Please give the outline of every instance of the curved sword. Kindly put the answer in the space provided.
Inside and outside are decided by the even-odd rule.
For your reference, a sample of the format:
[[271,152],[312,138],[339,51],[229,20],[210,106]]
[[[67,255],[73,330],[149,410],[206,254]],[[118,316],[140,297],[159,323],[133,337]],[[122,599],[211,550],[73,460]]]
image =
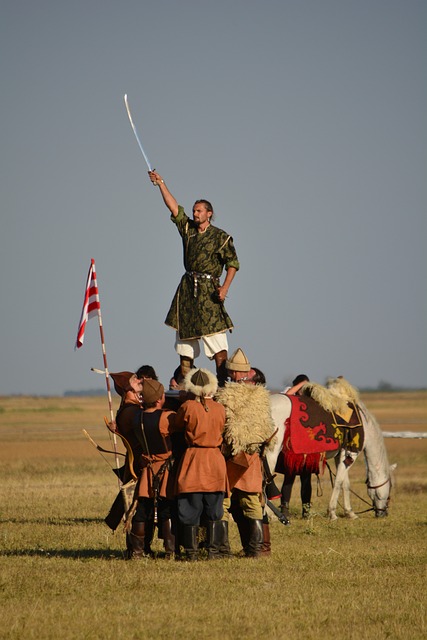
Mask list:
[[133,130],[134,134],[143,156],[149,170],[151,173],[152,169],[151,164],[145,152],[141,142],[136,128],[133,121],[128,102],[127,94],[124,95],[124,100],[127,112],[131,126]]

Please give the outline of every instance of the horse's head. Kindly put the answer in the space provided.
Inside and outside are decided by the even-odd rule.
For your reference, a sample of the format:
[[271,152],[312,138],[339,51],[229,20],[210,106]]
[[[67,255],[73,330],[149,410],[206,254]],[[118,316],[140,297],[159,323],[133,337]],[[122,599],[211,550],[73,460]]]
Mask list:
[[389,471],[390,472],[388,478],[383,483],[373,486],[368,483],[368,494],[372,502],[375,516],[379,518],[388,516],[388,510],[392,485],[392,481],[391,472],[398,466],[395,464],[390,466]]

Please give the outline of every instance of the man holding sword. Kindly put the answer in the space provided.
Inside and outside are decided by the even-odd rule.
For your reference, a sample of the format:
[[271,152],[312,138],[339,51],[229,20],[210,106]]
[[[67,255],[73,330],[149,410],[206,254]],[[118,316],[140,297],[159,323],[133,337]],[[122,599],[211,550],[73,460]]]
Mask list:
[[[188,217],[181,206],[170,192],[163,178],[155,171],[149,170],[148,175],[153,184],[159,187],[164,203],[171,213],[171,219],[182,238],[185,270],[170,307],[165,323],[176,330],[175,349],[179,356],[182,380],[193,366],[194,360],[200,353],[200,340],[202,340],[206,357],[215,361],[218,380],[220,385],[224,384],[226,377],[225,363],[227,359],[228,351],[227,330],[233,330],[232,322],[224,307],[224,301],[234,277],[239,267],[239,263],[233,242],[233,238],[224,231],[212,225],[213,207],[207,200],[197,200],[193,206],[193,218]],[[219,281],[224,268],[226,275],[222,285]]]

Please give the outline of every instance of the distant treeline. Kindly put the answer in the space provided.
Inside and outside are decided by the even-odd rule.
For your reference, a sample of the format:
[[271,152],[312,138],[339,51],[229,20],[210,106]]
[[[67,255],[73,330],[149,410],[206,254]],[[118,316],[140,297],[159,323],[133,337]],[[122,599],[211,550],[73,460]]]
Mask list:
[[96,389],[78,390],[77,391],[69,390],[64,392],[64,397],[85,396],[102,396],[106,394],[106,389],[104,388],[98,388],[100,389]]
[[401,386],[394,385],[386,381],[381,380],[376,387],[359,387],[359,390],[364,393],[369,392],[395,392],[416,391],[420,391],[425,389],[424,387],[412,388]]

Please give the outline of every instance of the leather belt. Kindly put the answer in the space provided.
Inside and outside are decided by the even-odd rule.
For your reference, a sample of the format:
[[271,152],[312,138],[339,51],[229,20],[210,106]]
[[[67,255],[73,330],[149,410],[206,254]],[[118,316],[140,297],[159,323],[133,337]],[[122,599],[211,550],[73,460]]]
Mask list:
[[197,298],[198,288],[198,284],[199,280],[210,280],[217,281],[218,279],[217,277],[210,274],[197,272],[193,271],[187,271],[186,274],[187,275],[192,278],[193,282],[193,296]]

